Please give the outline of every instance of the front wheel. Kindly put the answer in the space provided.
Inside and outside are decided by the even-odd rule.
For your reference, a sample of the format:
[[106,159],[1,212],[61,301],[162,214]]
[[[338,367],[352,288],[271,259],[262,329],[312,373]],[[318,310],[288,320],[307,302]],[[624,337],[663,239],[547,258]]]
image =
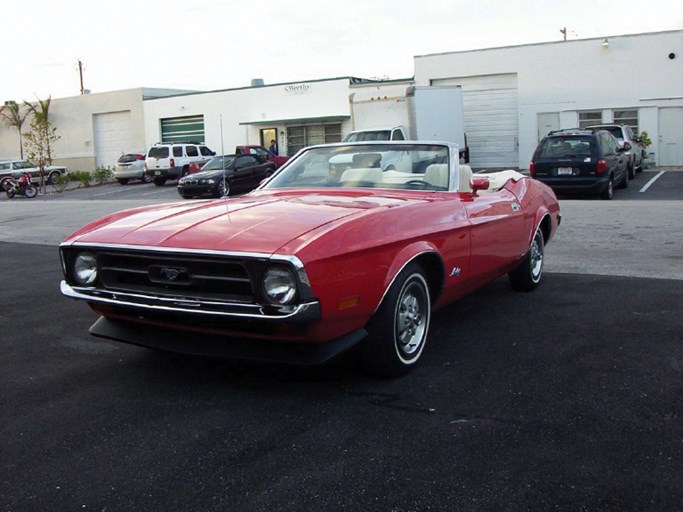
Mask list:
[[601,194],[601,198],[605,200],[611,200],[613,199],[614,189],[613,179],[610,177],[607,185],[605,189]]
[[411,263],[399,274],[389,289],[379,308],[367,326],[368,334],[361,347],[361,362],[370,373],[391,377],[400,376],[410,371],[417,365],[426,343],[431,315],[431,300],[428,283],[421,265]]
[[129,179],[127,178],[118,178],[117,181],[122,185],[126,185],[128,183]]
[[536,231],[532,240],[529,250],[520,264],[516,269],[508,273],[508,277],[513,290],[521,292],[528,292],[534,290],[541,282],[543,271],[544,245],[544,238],[540,226]]
[[25,188],[24,193],[25,197],[29,198],[33,198],[37,196],[38,192],[38,190],[36,186],[35,186],[30,185]]

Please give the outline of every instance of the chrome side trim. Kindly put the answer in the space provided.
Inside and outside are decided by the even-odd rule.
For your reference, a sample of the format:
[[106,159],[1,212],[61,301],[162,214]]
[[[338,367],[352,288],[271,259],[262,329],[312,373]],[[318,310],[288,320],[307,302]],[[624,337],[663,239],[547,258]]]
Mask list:
[[160,297],[141,294],[136,294],[113,292],[95,288],[73,287],[63,280],[60,284],[60,290],[62,294],[70,298],[92,302],[125,307],[147,311],[158,311],[174,313],[184,313],[207,317],[219,317],[239,319],[255,319],[267,321],[300,323],[316,321],[320,319],[320,306],[317,301],[291,306],[265,306],[250,304],[219,302],[181,298]]

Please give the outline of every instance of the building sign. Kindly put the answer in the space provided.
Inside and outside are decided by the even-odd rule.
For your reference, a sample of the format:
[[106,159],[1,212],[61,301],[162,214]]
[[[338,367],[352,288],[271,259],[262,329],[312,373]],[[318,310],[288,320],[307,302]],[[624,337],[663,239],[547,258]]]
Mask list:
[[309,84],[291,84],[284,87],[285,93],[289,95],[296,95],[307,94],[311,92],[311,88]]

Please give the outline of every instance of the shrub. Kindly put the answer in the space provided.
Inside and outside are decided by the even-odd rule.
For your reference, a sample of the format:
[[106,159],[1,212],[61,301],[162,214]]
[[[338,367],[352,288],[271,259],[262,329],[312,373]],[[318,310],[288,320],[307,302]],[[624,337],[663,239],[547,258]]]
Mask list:
[[69,173],[68,177],[69,177],[71,181],[76,181],[80,182],[82,187],[89,187],[92,176],[91,176],[90,172],[86,171],[74,171]]
[[71,180],[71,176],[67,175],[61,175],[61,174],[53,180],[53,185],[57,192],[61,193],[65,190],[68,184]]
[[647,131],[642,131],[640,134],[635,137],[636,140],[644,149],[648,147],[652,144],[652,142]]
[[107,167],[98,167],[92,174],[97,184],[101,185],[113,179],[113,173],[111,168]]

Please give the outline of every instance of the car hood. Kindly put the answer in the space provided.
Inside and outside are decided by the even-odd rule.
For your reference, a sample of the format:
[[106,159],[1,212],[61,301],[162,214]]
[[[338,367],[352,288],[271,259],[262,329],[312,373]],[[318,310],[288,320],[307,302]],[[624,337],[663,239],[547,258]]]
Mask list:
[[[208,179],[212,178],[221,177],[223,171],[219,169],[210,170],[197,172],[186,176],[187,179]],[[180,180],[183,181],[183,179]]]
[[219,200],[175,203],[145,207],[113,214],[87,225],[67,238],[65,243],[108,244],[246,252],[264,254],[272,254],[295,239],[299,239],[300,245],[317,238],[321,231],[333,229],[341,223],[349,222],[374,210],[399,207],[427,200],[413,196],[389,196],[361,190],[333,192],[320,190],[283,192],[257,191],[241,197]]

